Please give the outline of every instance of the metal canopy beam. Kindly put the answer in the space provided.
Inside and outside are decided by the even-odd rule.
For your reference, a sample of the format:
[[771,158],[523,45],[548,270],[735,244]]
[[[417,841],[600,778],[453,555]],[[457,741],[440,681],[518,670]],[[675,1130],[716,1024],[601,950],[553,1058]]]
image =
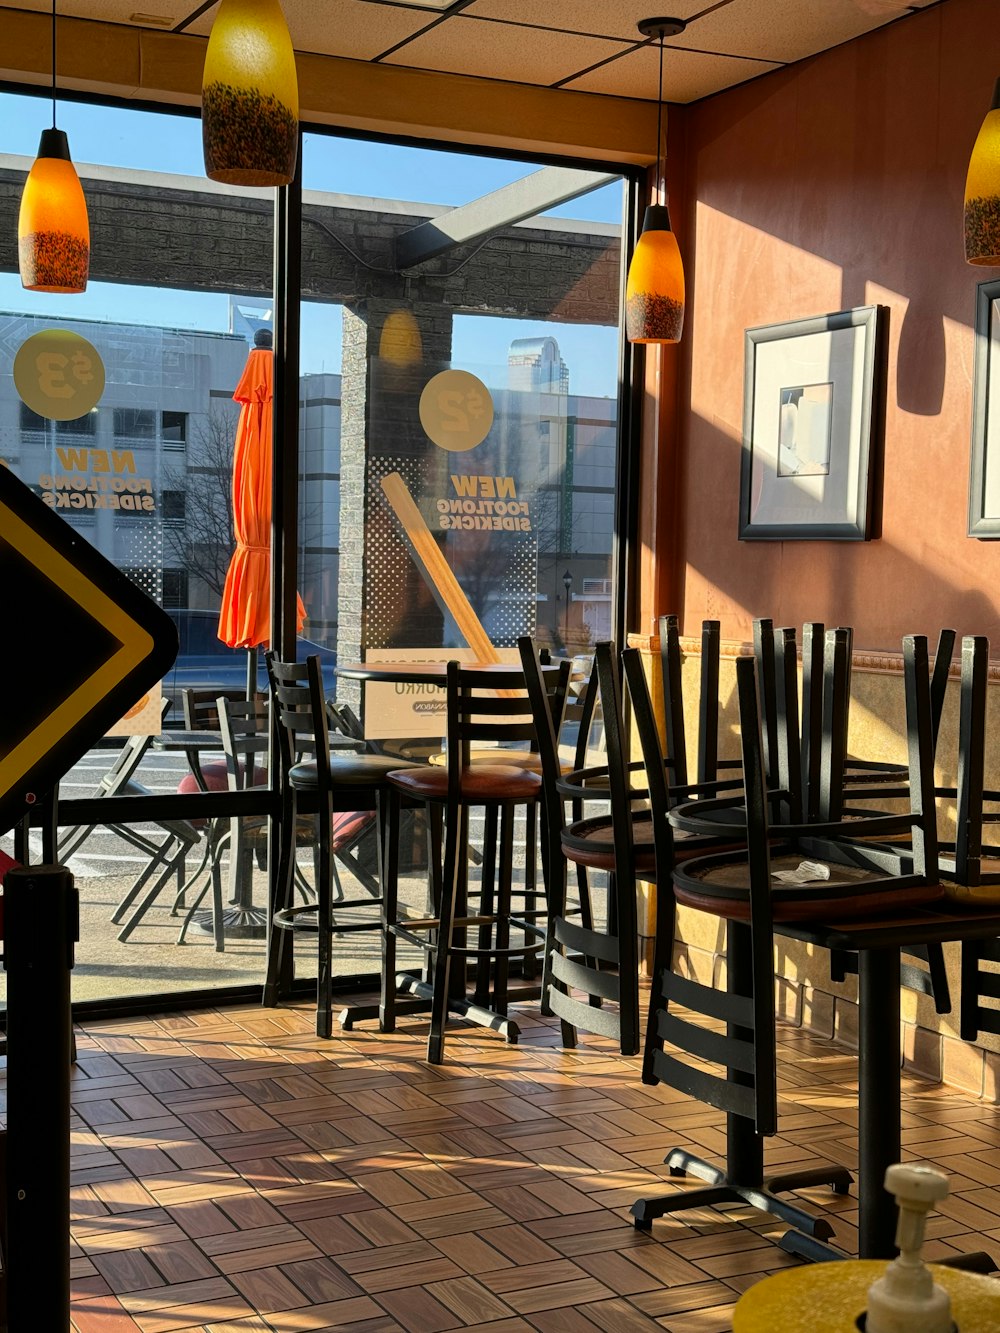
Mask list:
[[397,237],[395,243],[395,256],[398,269],[407,269],[433,258],[457,246],[477,239],[493,231],[522,221],[619,179],[616,175],[554,166],[544,168],[508,185],[417,226]]

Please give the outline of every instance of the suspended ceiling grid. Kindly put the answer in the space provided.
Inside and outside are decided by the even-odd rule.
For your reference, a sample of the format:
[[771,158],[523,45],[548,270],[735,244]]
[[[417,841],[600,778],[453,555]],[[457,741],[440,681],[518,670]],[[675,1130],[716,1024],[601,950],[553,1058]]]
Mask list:
[[[299,52],[546,87],[653,100],[657,97],[657,46],[638,36],[638,20],[665,13],[688,21],[686,30],[666,43],[664,55],[664,97],[672,102],[689,103],[833,47],[946,0],[472,0],[282,0],[293,42]],[[208,37],[219,4],[212,0],[57,0],[59,15],[161,31]],[[0,0],[0,8],[51,13],[51,0]]]

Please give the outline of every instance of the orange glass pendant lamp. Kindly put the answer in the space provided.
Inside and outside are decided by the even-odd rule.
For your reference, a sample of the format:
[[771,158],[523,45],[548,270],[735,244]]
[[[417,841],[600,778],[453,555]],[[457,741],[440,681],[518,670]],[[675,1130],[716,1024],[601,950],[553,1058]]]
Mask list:
[[209,179],[238,186],[271,187],[288,185],[294,176],[298,149],[299,105],[294,50],[279,0],[222,0],[209,40],[204,69],[202,96],[203,145],[206,173]]
[[992,103],[978,134],[969,163],[965,194],[964,219],[965,251],[967,262],[976,265],[1000,265],[1000,78],[995,85]]
[[[685,308],[685,287],[683,266],[676,238],[671,228],[667,205],[653,204],[646,209],[642,230],[631,259],[626,286],[626,334],[629,342],[670,344],[679,342],[682,334]],[[687,25],[684,20],[673,18],[654,18],[641,21],[637,27],[644,37],[659,37],[659,74],[657,116],[657,150],[658,180],[664,180],[664,166],[661,154],[663,38],[681,33]]]
[[668,208],[661,205],[650,205],[646,210],[642,231],[633,254],[628,274],[626,292],[626,328],[628,340],[634,343],[678,343],[682,334],[685,308],[685,282],[682,262],[676,238],[671,229]]
[[53,126],[42,131],[36,159],[27,178],[21,198],[18,225],[19,270],[23,287],[33,292],[78,293],[85,291],[89,275],[90,247],[89,222],[84,194],[70,156],[67,134],[56,127],[56,3],[52,2],[52,82]]

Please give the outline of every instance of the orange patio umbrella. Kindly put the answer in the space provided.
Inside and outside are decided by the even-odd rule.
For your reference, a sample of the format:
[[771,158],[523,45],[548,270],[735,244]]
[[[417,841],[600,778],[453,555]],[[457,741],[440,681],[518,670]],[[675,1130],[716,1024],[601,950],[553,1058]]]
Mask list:
[[[228,570],[220,608],[219,638],[230,647],[252,650],[248,670],[248,693],[256,689],[256,647],[270,642],[270,562],[271,556],[273,355],[270,330],[259,330],[232,399],[242,405],[234,445],[232,492],[236,546]],[[304,604],[297,598],[297,630],[301,630],[305,617]]]

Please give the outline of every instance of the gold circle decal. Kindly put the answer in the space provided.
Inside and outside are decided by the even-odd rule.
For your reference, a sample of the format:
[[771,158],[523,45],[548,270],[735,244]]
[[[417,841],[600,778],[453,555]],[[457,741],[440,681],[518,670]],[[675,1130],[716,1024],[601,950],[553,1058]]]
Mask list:
[[494,409],[490,392],[484,383],[471,373],[459,370],[447,370],[436,375],[424,386],[419,403],[419,414],[421,425],[433,443],[450,452],[464,452],[476,447],[487,437],[493,423]]
[[105,369],[100,355],[91,343],[76,333],[61,329],[50,329],[34,334],[21,345],[14,359],[13,378],[19,395],[29,408],[41,417],[63,421],[76,419],[90,412],[99,402],[105,388]]

